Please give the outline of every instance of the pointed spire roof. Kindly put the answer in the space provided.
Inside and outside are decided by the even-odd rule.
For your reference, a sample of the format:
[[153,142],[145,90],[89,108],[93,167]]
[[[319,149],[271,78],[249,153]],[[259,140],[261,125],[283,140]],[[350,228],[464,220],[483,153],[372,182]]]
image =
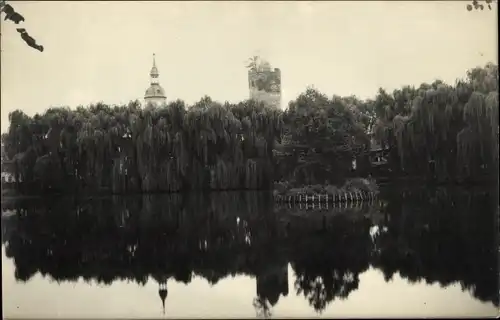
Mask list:
[[165,313],[165,301],[168,294],[168,291],[166,287],[166,283],[164,283],[163,286],[160,283],[159,295],[162,301],[163,313],[164,315]]
[[159,72],[158,69],[156,65],[155,57],[155,53],[153,53],[153,64],[152,68],[150,72],[150,76],[155,78],[159,76]]
[[160,100],[164,102],[166,101],[166,97],[165,90],[160,86],[159,81],[159,74],[155,59],[155,55],[153,52],[153,65],[150,72],[150,87],[146,90],[144,98],[147,104],[149,100],[155,103],[157,103],[154,101]]

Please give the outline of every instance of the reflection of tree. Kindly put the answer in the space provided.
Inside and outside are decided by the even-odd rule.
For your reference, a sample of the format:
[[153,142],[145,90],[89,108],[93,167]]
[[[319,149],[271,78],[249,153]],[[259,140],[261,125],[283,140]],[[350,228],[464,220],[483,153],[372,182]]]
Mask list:
[[256,311],[256,313],[257,317],[262,318],[269,318],[272,316],[271,307],[270,303],[265,298],[261,297],[256,297],[255,299],[254,297],[253,305]]
[[402,277],[411,282],[424,281],[429,284],[437,282],[444,287],[458,281],[464,290],[469,292],[482,301],[490,301],[498,306],[498,284],[496,280],[498,267],[497,250],[494,246],[497,231],[492,227],[495,223],[495,209],[497,205],[488,193],[475,194],[471,191],[464,193],[450,193],[440,189],[431,192],[425,191],[408,195],[404,202],[392,200],[387,208],[391,217],[389,232],[376,239],[381,249],[372,262],[374,266],[381,268],[387,278],[391,278],[394,273],[398,271]]
[[298,274],[295,285],[298,294],[303,294],[309,301],[316,311],[321,312],[324,310],[327,304],[336,298],[345,299],[353,290],[357,289],[359,282],[358,276],[348,271],[337,272],[337,269],[321,275],[309,274]]
[[498,286],[496,280],[497,254],[491,245],[495,239],[493,216],[486,197],[438,196],[432,204],[426,204],[421,197],[416,204],[411,200],[389,199],[387,207],[388,231],[376,237],[376,251],[369,233],[375,213],[350,212],[321,215],[287,216],[274,213],[272,204],[265,194],[242,195],[237,192],[213,196],[185,199],[179,196],[152,196],[102,199],[75,203],[73,199],[34,201],[19,203],[17,211],[25,213],[2,219],[2,223],[6,253],[15,263],[15,278],[26,281],[38,272],[60,281],[92,280],[107,284],[119,279],[130,280],[142,285],[152,276],[189,283],[194,275],[201,276],[213,285],[230,275],[245,274],[256,278],[257,288],[256,310],[263,316],[268,316],[281,295],[286,296],[288,292],[287,262],[291,264],[296,275],[295,291],[306,298],[314,309],[321,311],[333,300],[346,298],[358,287],[360,274],[371,265],[381,269],[387,281],[397,272],[410,281],[438,282],[443,285],[459,282],[477,298],[498,304]]
[[303,240],[305,244],[294,256],[293,265],[296,275],[295,288],[298,294],[303,294],[316,311],[320,312],[324,310],[327,305],[336,298],[343,299],[347,298],[351,292],[358,288],[360,273],[368,269],[371,249],[371,239],[368,232],[370,225],[368,220],[353,220],[340,216],[332,222],[326,235]]
[[267,318],[272,315],[271,308],[276,305],[279,300],[280,295],[287,296],[289,291],[288,286],[288,267],[284,260],[273,259],[275,261],[269,261],[269,263],[264,269],[260,268],[257,271],[256,277],[257,285],[257,296],[254,300],[253,304],[256,310],[258,317],[263,317]]

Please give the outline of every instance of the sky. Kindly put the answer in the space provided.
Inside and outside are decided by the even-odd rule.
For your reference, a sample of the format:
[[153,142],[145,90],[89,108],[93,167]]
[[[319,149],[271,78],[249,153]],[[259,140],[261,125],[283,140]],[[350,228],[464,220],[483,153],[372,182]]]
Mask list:
[[281,69],[283,106],[311,86],[329,95],[355,95],[361,98],[374,97],[379,87],[391,90],[408,84],[414,85],[439,79],[452,83],[469,69],[490,62],[498,63],[496,4],[492,11],[467,11],[465,1],[405,1],[255,2],[163,2],[159,1],[71,2],[22,1],[12,3],[13,7],[26,18],[23,26],[45,49],[43,54],[27,46],[16,31],[13,22],[1,20],[1,132],[8,130],[8,114],[19,108],[29,115],[40,113],[53,106],[84,106],[101,101],[111,104],[119,104],[142,98],[148,86],[153,52],[160,72],[160,83],[166,91],[168,101],[181,99],[190,104],[207,95],[218,101],[238,102],[249,97],[246,63],[250,56],[257,54],[268,60],[272,66]]

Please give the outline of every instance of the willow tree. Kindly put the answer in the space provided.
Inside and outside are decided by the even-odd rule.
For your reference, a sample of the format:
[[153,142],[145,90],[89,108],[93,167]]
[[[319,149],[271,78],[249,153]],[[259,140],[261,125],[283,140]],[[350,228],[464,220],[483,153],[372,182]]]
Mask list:
[[380,141],[387,142],[397,157],[390,163],[407,174],[429,176],[443,181],[458,180],[480,180],[492,176],[496,170],[498,159],[498,71],[497,65],[489,64],[482,68],[476,68],[469,71],[465,80],[460,80],[453,86],[438,82],[428,85],[422,84],[414,98],[408,100],[403,109],[398,109],[394,98],[393,106],[389,105],[382,110],[386,112],[379,118],[376,128],[376,135]]
[[182,101],[175,101],[163,107],[146,106],[141,108],[139,102],[132,102],[127,106],[110,106],[100,103],[85,108],[80,107],[75,110],[64,108],[52,108],[32,118],[19,111],[10,114],[11,124],[8,134],[4,137],[7,153],[15,159],[21,180],[28,181],[34,189],[108,191],[118,192],[139,191],[145,192],[162,191],[173,192],[195,189],[265,189],[271,186],[272,179],[274,142],[281,134],[282,119],[280,112],[249,101],[235,105],[217,103],[206,97],[188,109]]

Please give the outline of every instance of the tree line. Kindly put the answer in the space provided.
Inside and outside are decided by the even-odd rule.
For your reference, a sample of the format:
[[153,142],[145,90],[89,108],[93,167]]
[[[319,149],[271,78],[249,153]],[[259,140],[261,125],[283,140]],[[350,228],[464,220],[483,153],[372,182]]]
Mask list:
[[[18,190],[37,192],[44,190],[77,191],[139,192],[201,190],[270,189],[274,181],[285,180],[295,184],[342,183],[348,177],[354,175],[362,176],[370,173],[369,157],[371,140],[377,141],[389,151],[388,166],[394,177],[423,177],[444,182],[469,182],[489,180],[496,175],[498,164],[498,65],[491,64],[469,70],[466,77],[451,85],[438,81],[418,86],[405,86],[390,93],[381,88],[374,99],[361,100],[356,97],[328,96],[310,88],[290,102],[286,110],[276,110],[251,100],[236,103],[218,103],[206,96],[190,107],[179,99],[161,107],[146,106],[142,108],[138,100],[122,106],[111,106],[101,103],[75,109],[56,107],[30,117],[20,110],[9,113],[10,128],[2,137],[6,156],[12,160],[12,170],[18,181]],[[354,171],[353,160],[358,164]]]
[[381,90],[375,101],[375,107],[378,111],[374,131],[379,140],[390,149],[390,160],[393,170],[402,175],[422,175],[431,176],[442,181],[471,181],[497,179],[498,155],[498,66],[491,63],[482,68],[475,68],[468,71],[466,79],[457,81],[455,85],[448,85],[440,81],[436,81],[430,85],[423,84],[418,88],[406,87],[390,96]]

